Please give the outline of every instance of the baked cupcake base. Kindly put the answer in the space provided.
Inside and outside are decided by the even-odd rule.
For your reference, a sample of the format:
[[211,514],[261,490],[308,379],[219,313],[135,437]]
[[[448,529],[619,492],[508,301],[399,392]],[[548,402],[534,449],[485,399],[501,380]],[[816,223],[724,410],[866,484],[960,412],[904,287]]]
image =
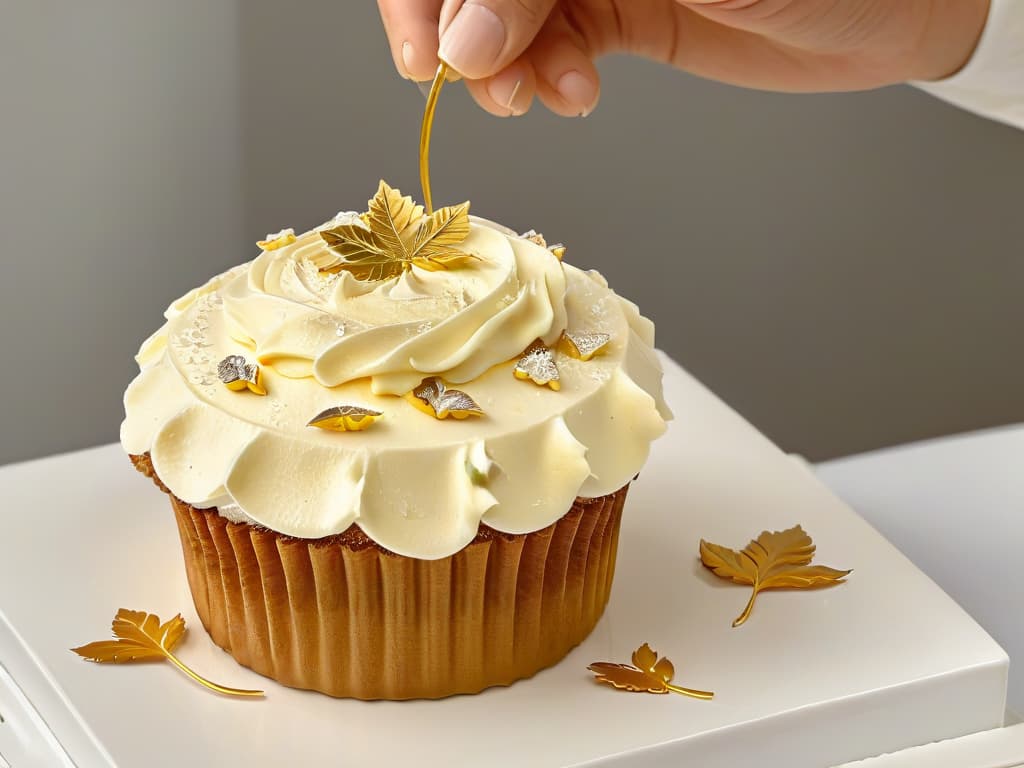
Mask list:
[[213,510],[195,509],[164,489],[146,456],[132,456],[135,465],[170,495],[181,539],[188,579],[198,614],[213,640],[241,663],[288,686],[316,690],[333,696],[366,699],[438,698],[512,683],[558,662],[590,633],[604,611],[611,588],[621,514],[628,487],[595,499],[577,499],[567,514],[547,528],[528,534],[504,534],[482,525],[474,541],[452,556],[432,561],[399,556],[380,547],[354,526],[341,534],[317,540],[294,539],[254,525],[231,523]]

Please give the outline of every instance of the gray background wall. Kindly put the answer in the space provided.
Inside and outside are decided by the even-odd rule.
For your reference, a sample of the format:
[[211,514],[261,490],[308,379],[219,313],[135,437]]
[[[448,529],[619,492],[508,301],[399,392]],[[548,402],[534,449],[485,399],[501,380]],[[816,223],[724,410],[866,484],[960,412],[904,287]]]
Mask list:
[[[569,261],[600,270],[658,323],[660,345],[786,449],[821,458],[951,432],[1024,419],[1021,288],[1024,284],[1024,133],[976,118],[904,87],[863,94],[810,96],[765,95],[705,82],[638,61],[615,58],[602,62],[603,102],[586,120],[565,121],[542,112],[504,122],[476,110],[459,86],[443,93],[433,143],[435,199],[473,201],[474,211],[520,229],[533,227],[569,245]],[[0,463],[117,439],[121,393],[135,371],[132,355],[171,300],[214,273],[255,255],[253,241],[283,226],[309,227],[342,208],[360,208],[381,177],[417,195],[416,145],[423,98],[393,72],[373,2],[197,0],[71,3],[41,0],[5,7],[0,33],[0,93],[6,106],[0,129],[0,222],[3,234],[0,321]]]

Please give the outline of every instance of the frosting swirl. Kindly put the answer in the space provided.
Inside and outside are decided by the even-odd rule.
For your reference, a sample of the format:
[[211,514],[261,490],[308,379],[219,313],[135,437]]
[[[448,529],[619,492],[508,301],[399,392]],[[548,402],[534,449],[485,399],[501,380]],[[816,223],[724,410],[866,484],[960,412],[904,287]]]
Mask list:
[[[414,268],[388,281],[361,282],[348,273],[325,273],[337,260],[315,230],[219,276],[174,303],[166,313],[167,323],[144,344],[137,358],[142,371],[126,391],[122,444],[131,454],[149,453],[160,480],[178,497],[197,507],[217,507],[222,515],[302,538],[324,537],[356,524],[380,545],[399,554],[428,559],[450,556],[473,539],[481,522],[506,533],[525,533],[543,528],[562,516],[577,496],[600,496],[624,486],[639,470],[669,414],[661,398],[661,369],[653,348],[653,325],[630,303],[615,295],[600,276],[561,263],[546,249],[484,220],[473,219],[463,248],[478,257],[470,266],[435,272]],[[561,391],[517,380],[511,373],[517,357],[537,338],[552,346],[565,331],[608,334],[611,340],[600,356],[585,362],[557,353]],[[438,421],[399,398],[430,375],[467,392],[486,412],[482,419]],[[383,417],[367,431],[340,434],[307,427],[313,415],[343,403],[382,411]],[[217,363],[232,354],[261,363],[267,397],[229,391],[217,378]]]
[[314,230],[290,245],[263,253],[252,265],[247,283],[236,282],[225,294],[225,310],[235,325],[235,338],[255,348],[258,360],[291,377],[313,376],[323,386],[332,387],[369,376],[373,394],[405,394],[426,376],[439,375],[456,384],[471,381],[493,366],[514,357],[537,338],[553,344],[566,327],[564,271],[549,252],[522,238],[509,238],[495,229],[475,225],[461,248],[472,254],[485,254],[468,269],[427,271],[415,267],[395,278],[376,283],[360,282],[347,272],[324,273],[338,259]]

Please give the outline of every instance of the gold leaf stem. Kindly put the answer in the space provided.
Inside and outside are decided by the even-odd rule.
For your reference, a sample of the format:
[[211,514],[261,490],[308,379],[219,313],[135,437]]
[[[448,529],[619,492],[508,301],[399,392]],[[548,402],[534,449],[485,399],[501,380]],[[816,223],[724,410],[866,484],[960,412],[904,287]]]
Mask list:
[[711,700],[714,696],[713,692],[704,691],[677,686],[670,683],[665,683],[665,687],[670,691],[694,698],[705,700]]
[[448,73],[449,67],[445,62],[441,61],[429,92],[422,122],[419,150],[420,179],[426,211],[428,215],[433,214],[432,198],[429,174],[429,152],[433,120],[439,95]]
[[263,691],[256,690],[238,689],[217,684],[203,677],[194,671],[182,662],[171,652],[165,650],[165,654],[168,660],[193,680],[207,688],[221,694],[227,695],[251,697],[259,697],[264,695]]
[[752,593],[741,615],[736,618],[732,624],[732,627],[737,627],[743,624],[750,616],[760,588],[760,584],[755,582]]

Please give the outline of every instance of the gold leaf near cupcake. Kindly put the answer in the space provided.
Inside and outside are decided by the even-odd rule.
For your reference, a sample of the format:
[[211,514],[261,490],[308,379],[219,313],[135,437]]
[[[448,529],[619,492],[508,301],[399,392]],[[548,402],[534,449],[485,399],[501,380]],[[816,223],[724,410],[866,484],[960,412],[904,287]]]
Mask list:
[[369,203],[369,212],[363,219],[365,226],[355,223],[342,224],[319,232],[330,250],[340,257],[337,263],[322,269],[328,272],[348,271],[362,281],[378,281],[396,277],[415,266],[431,271],[451,268],[479,258],[456,247],[469,235],[469,202],[440,209],[426,217],[423,207],[381,181],[377,194]]
[[268,234],[265,239],[257,242],[257,246],[266,251],[272,251],[291,244],[297,240],[293,228],[285,228],[276,233]]
[[757,595],[764,589],[785,588],[804,589],[826,587],[840,583],[852,571],[835,569],[824,566],[810,565],[816,549],[810,536],[798,525],[784,531],[769,532],[765,531],[740,552],[702,540],[700,542],[700,556],[703,564],[721,578],[753,586],[753,592],[743,612],[733,623],[733,628],[743,624],[750,615]]
[[186,632],[185,620],[178,614],[162,625],[158,616],[140,611],[134,611],[122,608],[118,610],[112,624],[113,635],[119,639],[94,642],[70,650],[86,659],[100,663],[127,663],[145,660],[166,659],[195,681],[211,690],[227,695],[244,696],[263,696],[263,691],[231,688],[219,685],[202,677],[181,662],[172,652]]
[[242,355],[231,355],[221,360],[217,369],[218,377],[227,388],[233,391],[243,391],[248,390],[260,396],[268,394],[262,382],[262,371],[256,363],[250,364]]
[[561,347],[565,353],[574,358],[583,361],[589,361],[606,347],[610,340],[610,335],[606,333],[571,333],[567,331],[562,334]]
[[659,694],[673,692],[692,697],[707,700],[713,698],[714,693],[675,686],[670,683],[675,673],[673,663],[666,657],[659,659],[657,653],[645,643],[632,654],[633,666],[606,662],[596,662],[589,665],[588,669],[595,673],[597,682],[607,684],[621,690]]
[[438,377],[429,377],[411,392],[406,395],[407,400],[418,409],[440,420],[450,417],[461,420],[471,416],[481,416],[485,413],[476,402],[467,394],[460,390],[447,388],[443,381]]
[[381,412],[358,406],[344,405],[329,408],[321,412],[308,422],[307,426],[333,431],[343,432],[364,430],[374,423],[382,414]]
[[529,380],[540,386],[546,386],[556,391],[560,389],[559,371],[555,363],[552,351],[539,340],[531,345],[516,364],[513,371],[515,378],[522,380]]

